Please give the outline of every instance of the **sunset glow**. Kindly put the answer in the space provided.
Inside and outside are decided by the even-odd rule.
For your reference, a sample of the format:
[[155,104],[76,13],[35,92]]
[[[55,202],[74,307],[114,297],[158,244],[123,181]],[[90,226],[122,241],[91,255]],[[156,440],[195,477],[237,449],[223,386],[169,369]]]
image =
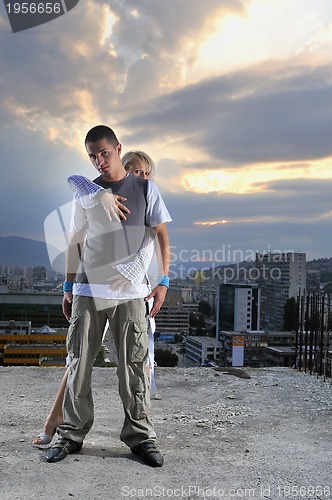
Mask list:
[[[131,150],[143,150],[151,156],[156,166],[154,178],[173,220],[169,227],[171,244],[179,250],[201,247],[216,252],[224,242],[232,248],[294,248],[315,258],[332,255],[331,223],[332,161],[332,120],[332,0],[211,0],[207,2],[170,0],[143,2],[105,2],[86,0],[64,15],[21,33],[12,33],[4,8],[0,13],[3,42],[0,47],[1,153],[6,174],[0,208],[4,215],[11,206],[11,218],[3,217],[1,231],[4,236],[16,235],[44,240],[43,221],[55,208],[71,200],[66,178],[76,172],[94,180],[97,175],[86,155],[84,139],[88,130],[98,124],[111,126],[122,146],[122,155]],[[30,200],[37,199],[39,204],[26,203],[27,191]]]

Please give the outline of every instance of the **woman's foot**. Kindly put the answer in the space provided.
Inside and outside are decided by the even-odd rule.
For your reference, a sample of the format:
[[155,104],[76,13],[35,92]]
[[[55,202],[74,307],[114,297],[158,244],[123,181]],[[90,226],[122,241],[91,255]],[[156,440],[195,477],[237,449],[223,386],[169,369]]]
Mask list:
[[64,423],[62,414],[60,415],[56,422],[54,420],[53,422],[49,419],[47,419],[42,432],[37,435],[33,440],[33,445],[39,448],[43,449],[48,448],[51,446],[51,442],[56,431],[57,426],[62,424]]
[[50,436],[41,432],[33,440],[33,446],[43,449],[45,449],[51,447],[51,443],[53,436]]

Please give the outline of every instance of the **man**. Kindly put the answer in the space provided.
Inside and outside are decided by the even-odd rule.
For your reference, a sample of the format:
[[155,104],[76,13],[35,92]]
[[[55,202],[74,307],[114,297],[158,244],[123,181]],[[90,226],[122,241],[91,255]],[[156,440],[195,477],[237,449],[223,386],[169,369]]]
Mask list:
[[[137,177],[126,172],[120,158],[121,146],[112,129],[100,124],[89,131],[85,140],[86,149],[92,163],[100,174],[95,183],[128,200],[126,220],[110,220],[100,204],[91,208],[84,209],[77,198],[74,205],[71,224],[71,236],[67,252],[66,271],[66,280],[64,284],[63,313],[70,322],[67,340],[68,352],[71,358],[63,405],[64,424],[58,426],[57,431],[60,437],[45,456],[48,462],[58,462],[69,454],[80,450],[86,435],[92,427],[94,415],[91,387],[91,378],[94,359],[99,350],[106,321],[109,321],[118,355],[118,367],[119,391],[125,414],[124,422],[120,437],[146,464],[155,467],[162,466],[164,459],[155,446],[155,433],[149,414],[150,400],[149,387],[145,367],[148,351],[146,301],[151,298],[155,299],[149,316],[154,317],[159,311],[164,301],[169,283],[168,275],[170,256],[168,236],[166,225],[171,219],[155,184]],[[159,284],[150,292],[148,280],[144,277],[140,286],[112,289],[112,276],[117,275],[115,264],[131,261],[139,249],[144,237],[146,226],[154,228],[159,245],[164,274]]]

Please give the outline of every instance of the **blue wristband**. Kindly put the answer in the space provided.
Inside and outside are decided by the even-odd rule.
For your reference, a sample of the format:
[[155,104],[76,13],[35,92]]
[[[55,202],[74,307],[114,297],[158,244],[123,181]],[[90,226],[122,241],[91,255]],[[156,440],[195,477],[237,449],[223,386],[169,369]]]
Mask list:
[[73,288],[73,282],[67,281],[66,280],[63,284],[63,291],[64,293],[68,292],[72,292]]
[[159,281],[159,285],[165,286],[165,287],[169,288],[169,277],[167,276],[163,276],[160,282]]

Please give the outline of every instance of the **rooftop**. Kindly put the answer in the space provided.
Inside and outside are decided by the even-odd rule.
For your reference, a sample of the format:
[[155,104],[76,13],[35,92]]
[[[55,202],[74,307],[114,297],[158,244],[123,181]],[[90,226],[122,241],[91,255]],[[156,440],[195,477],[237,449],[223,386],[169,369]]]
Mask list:
[[186,341],[190,340],[192,342],[197,342],[205,346],[214,346],[219,347],[220,345],[220,341],[212,337],[202,336],[186,336]]
[[160,398],[152,401],[152,411],[158,436],[158,446],[165,456],[165,463],[162,468],[152,469],[141,463],[118,438],[123,418],[117,387],[116,369],[110,368],[94,368],[93,387],[95,398],[95,422],[80,453],[68,456],[62,463],[50,464],[43,461],[44,452],[32,447],[31,440],[40,429],[63,375],[63,369],[47,367],[0,367],[0,381],[2,413],[0,424],[0,482],[1,500],[20,500],[33,498],[63,500],[71,497],[81,500],[118,500],[122,498],[204,498],[217,499],[252,498],[257,499],[302,498],[329,498],[332,494],[330,471],[332,458],[331,441],[332,389],[330,383],[304,373],[285,368],[236,369],[216,371],[211,368],[156,368],[157,387]]

